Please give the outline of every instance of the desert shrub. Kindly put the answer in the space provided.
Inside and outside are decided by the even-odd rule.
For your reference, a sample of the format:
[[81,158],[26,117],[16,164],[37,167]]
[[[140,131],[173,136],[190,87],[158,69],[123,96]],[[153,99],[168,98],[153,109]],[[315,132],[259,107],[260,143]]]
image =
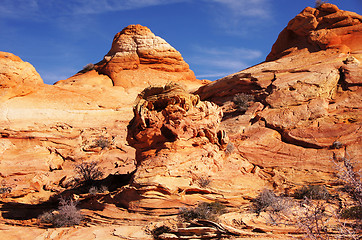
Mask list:
[[294,192],[294,198],[299,199],[303,199],[307,198],[310,199],[319,200],[323,199],[326,200],[330,198],[331,196],[327,189],[326,190],[325,186],[315,185],[309,185],[307,186],[303,186],[302,188],[298,189]]
[[66,201],[68,200],[61,199],[60,204],[59,202],[60,205],[57,210],[57,211],[50,212],[46,212],[41,215],[38,217],[39,221],[43,223],[50,224],[55,227],[67,227],[75,225],[79,225],[83,217],[80,211],[76,207],[76,202],[75,202],[71,200]]
[[171,231],[171,228],[167,226],[163,225],[162,226],[154,228],[151,232],[151,234],[154,238],[155,239],[160,239],[159,236],[164,233],[167,233]]
[[108,188],[107,187],[102,185],[102,186],[99,187],[93,186],[89,188],[89,194],[94,195],[96,195],[98,193],[103,193],[108,191]]
[[298,214],[298,218],[296,223],[302,231],[307,239],[329,239],[328,231],[328,227],[329,227],[328,223],[331,217],[326,210],[326,205],[324,201],[313,202],[309,199],[305,199],[302,206],[304,206]]
[[112,145],[112,142],[108,140],[108,139],[103,136],[101,136],[95,140],[94,141],[94,147],[99,147],[103,149],[108,148]]
[[232,101],[235,105],[239,111],[246,111],[250,105],[250,102],[254,101],[254,96],[249,94],[242,93],[238,93],[233,97]]
[[277,196],[273,191],[268,189],[263,189],[255,199],[253,199],[253,205],[252,210],[259,215],[262,211],[264,211],[268,210],[274,213],[283,211],[286,207],[288,207],[289,203],[288,199],[280,196]]
[[225,150],[226,155],[230,155],[231,154],[235,151],[235,147],[233,143],[232,142],[228,142],[228,143]]
[[219,202],[213,202],[209,203],[205,202],[201,202],[194,208],[181,208],[179,212],[179,218],[182,220],[186,221],[190,221],[194,219],[195,219],[216,220],[218,216],[226,212],[226,206]]
[[0,194],[11,193],[12,189],[11,187],[4,187],[6,186],[0,188]]
[[12,187],[8,186],[7,185],[5,180],[4,179],[1,181],[0,194],[2,194],[11,193],[12,189]]
[[343,147],[343,144],[342,143],[338,141],[334,141],[331,146],[332,149],[339,149]]
[[348,219],[355,219],[362,220],[362,206],[353,206],[348,208],[342,209],[342,210],[340,214],[341,218]]
[[319,8],[322,4],[327,3],[327,1],[317,0],[315,2],[315,8]]
[[103,177],[103,173],[100,169],[98,165],[100,163],[93,161],[91,162],[83,162],[75,166],[75,170],[79,177],[79,181],[81,181],[87,184],[99,179],[102,177]]
[[343,183],[345,191],[353,198],[360,207],[362,207],[362,190],[361,173],[356,171],[354,165],[353,161],[348,157],[344,157],[343,159],[342,157],[342,165],[341,165],[336,162],[334,162],[336,166],[337,170],[337,176],[342,183]]
[[207,176],[199,176],[196,178],[196,182],[200,187],[204,188],[208,186],[211,183],[211,179]]
[[83,73],[85,73],[94,69],[94,64],[90,63],[85,66],[83,68],[80,72]]

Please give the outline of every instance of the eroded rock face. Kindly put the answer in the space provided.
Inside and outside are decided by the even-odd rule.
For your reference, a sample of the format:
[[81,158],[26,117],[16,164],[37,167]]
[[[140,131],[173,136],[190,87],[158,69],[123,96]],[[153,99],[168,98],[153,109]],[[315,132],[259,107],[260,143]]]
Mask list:
[[[342,40],[341,45],[345,44],[350,49],[346,52],[341,48],[332,47],[333,39],[347,35],[354,39],[358,39],[361,32],[361,16],[357,14],[339,10],[336,6],[329,4],[323,4],[319,9],[307,8],[288,24],[287,28],[282,32],[274,46],[267,60],[284,56],[274,61],[265,62],[221,79],[202,87],[196,92],[202,100],[208,100],[216,103],[224,109],[225,120],[220,125],[227,131],[231,140],[237,143],[240,154],[254,164],[260,166],[276,168],[290,168],[331,172],[336,171],[331,159],[347,156],[355,160],[360,169],[361,165],[360,157],[362,116],[361,109],[361,86],[360,77],[362,70],[361,60],[362,56],[360,51],[362,41],[356,45],[350,45],[351,42]],[[233,97],[239,93],[245,93],[253,95],[256,103],[250,105],[249,109],[244,114],[236,111],[237,107],[232,101]],[[302,46],[300,41],[305,38],[309,40]],[[290,49],[300,49],[288,55]],[[337,143],[342,144],[338,149],[333,146]],[[320,38],[314,38],[319,34]]]
[[217,134],[217,129],[222,117],[222,111],[215,104],[208,102],[200,102],[198,96],[188,93],[178,85],[174,84],[169,84],[163,87],[151,87],[146,89],[138,96],[137,103],[134,109],[134,117],[129,126],[128,130],[128,142],[137,149],[144,150],[162,148],[163,144],[167,142],[173,142],[182,139],[187,140],[198,137],[206,137],[212,143],[218,143]]
[[136,155],[137,167],[130,185],[130,189],[125,189],[116,199],[124,199],[130,190],[137,192],[136,197],[127,201],[121,200],[126,207],[135,211],[147,211],[154,214],[163,214],[176,213],[183,204],[194,204],[205,196],[211,199],[227,199],[231,202],[241,199],[242,194],[254,194],[246,191],[247,188],[259,189],[266,185],[265,179],[254,171],[254,166],[238,155],[226,150],[228,139],[224,131],[220,131],[219,127],[222,117],[222,110],[214,103],[199,101],[198,96],[188,93],[178,85],[172,84],[164,87],[153,87],[146,89],[139,95],[137,104],[134,108],[134,117],[128,127],[128,135],[127,139],[130,145],[136,148]]
[[[97,82],[104,82],[104,78],[108,76],[113,81],[113,85],[127,88],[137,87],[144,88],[150,85],[157,84],[165,84],[170,81],[177,81],[200,83],[195,77],[194,73],[190,70],[188,65],[183,59],[180,53],[163,39],[155,35],[146,27],[139,25],[130,25],[115,35],[111,48],[102,61],[94,65],[92,69],[97,70],[100,80]],[[73,85],[87,84],[88,78],[82,72],[66,80],[56,83],[64,85],[69,84]]]
[[307,49],[310,52],[314,52],[334,48],[346,53],[356,51],[362,50],[362,17],[358,14],[351,12],[340,10],[334,4],[325,3],[316,9],[309,7],[305,8],[302,12],[289,22],[287,27],[281,32],[270,53],[265,60],[270,61],[275,60],[283,56],[291,53],[295,53],[303,49]]

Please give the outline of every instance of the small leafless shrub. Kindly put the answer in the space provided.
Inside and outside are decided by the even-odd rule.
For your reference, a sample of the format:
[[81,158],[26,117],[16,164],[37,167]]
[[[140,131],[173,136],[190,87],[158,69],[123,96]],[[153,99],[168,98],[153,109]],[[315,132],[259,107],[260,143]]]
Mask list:
[[99,187],[93,186],[89,188],[89,194],[94,195],[98,194],[99,193],[103,193],[108,191],[108,188],[107,187],[102,185],[103,186]]
[[238,110],[241,111],[246,111],[250,105],[250,102],[254,101],[254,96],[249,94],[242,93],[238,93],[233,97],[232,101],[235,105]]
[[253,198],[253,211],[259,215],[262,211],[270,211],[273,213],[281,212],[287,208],[289,204],[289,200],[285,197],[277,196],[273,191],[268,189],[264,189],[254,200]]
[[218,216],[226,212],[226,206],[219,202],[215,202],[209,203],[205,202],[201,202],[194,208],[181,208],[179,211],[179,219],[182,220],[186,221],[190,221],[194,219],[198,219],[213,220],[217,219]]
[[338,141],[334,141],[331,146],[332,149],[338,149],[343,148],[343,144],[342,143]]
[[39,221],[43,223],[50,224],[55,227],[67,227],[75,225],[79,225],[83,217],[81,213],[76,207],[77,203],[71,200],[66,201],[68,200],[61,199],[57,211],[50,212],[46,212],[44,213],[38,217]]
[[362,206],[353,206],[348,208],[342,209],[342,210],[340,214],[341,218],[348,219],[355,219],[362,220]]
[[94,69],[95,65],[94,67],[94,64],[90,63],[85,66],[83,68],[80,72],[81,73],[85,73],[90,71]]
[[225,150],[226,155],[228,155],[232,154],[235,150],[235,146],[232,142],[228,142],[228,143]]
[[315,8],[318,8],[323,4],[327,3],[329,1],[316,0],[315,3]]
[[294,198],[299,199],[303,199],[307,198],[310,199],[319,200],[323,199],[326,200],[330,198],[331,198],[331,194],[328,191],[325,186],[315,185],[307,185],[309,186],[304,186],[301,188],[296,190],[294,194]]
[[5,180],[3,179],[1,183],[0,192],[0,194],[4,194],[11,193],[12,189],[12,187],[8,186],[7,185]]
[[308,199],[304,199],[301,210],[298,215],[297,224],[307,238],[308,239],[313,239],[317,240],[321,239],[330,239],[328,232],[329,227],[328,223],[331,217],[331,215],[327,213],[326,209],[326,205],[324,201],[320,202],[321,201],[313,202]]
[[158,240],[156,239],[160,239],[159,236],[164,233],[167,233],[171,231],[171,228],[167,226],[163,225],[162,226],[154,228],[151,232],[151,234],[154,238],[154,239]]
[[1,187],[0,190],[0,194],[11,193],[12,189],[11,187]]
[[112,142],[103,136],[101,136],[95,140],[94,141],[94,147],[99,147],[103,149],[108,148],[112,145]]
[[341,164],[337,162],[334,160],[335,165],[337,169],[337,176],[344,186],[344,190],[352,197],[358,206],[362,207],[362,191],[361,172],[358,172],[355,170],[354,163],[349,157],[345,157],[341,159]]
[[198,178],[197,176],[196,182],[200,187],[205,188],[211,183],[211,179],[207,176],[199,176]]
[[103,173],[100,169],[98,165],[98,162],[93,161],[91,162],[83,162],[75,166],[75,170],[79,177],[79,181],[86,183],[90,183],[101,178],[104,174]]

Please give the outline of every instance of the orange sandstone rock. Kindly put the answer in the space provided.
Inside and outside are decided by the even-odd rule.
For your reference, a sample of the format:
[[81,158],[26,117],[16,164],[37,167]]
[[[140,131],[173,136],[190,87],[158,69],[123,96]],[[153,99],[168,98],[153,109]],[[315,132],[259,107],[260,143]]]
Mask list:
[[[138,87],[142,89],[148,86],[156,84],[165,84],[170,81],[187,83],[200,86],[202,82],[196,79],[194,73],[190,70],[188,65],[183,59],[180,53],[163,39],[155,35],[146,27],[139,25],[130,25],[115,35],[110,51],[105,56],[103,60],[94,65],[94,69],[101,75],[94,77],[102,78],[98,81],[101,85],[106,74],[113,82],[113,86],[120,86],[128,89],[134,87]],[[83,82],[78,84],[89,84],[88,76],[83,75],[87,73],[81,73],[56,84],[74,84],[79,81]]]
[[339,10],[334,4],[325,3],[316,9],[309,7],[305,8],[302,12],[289,22],[287,27],[280,33],[278,39],[274,44],[271,51],[265,60],[270,61],[275,60],[283,56],[293,53],[293,54],[303,49],[307,49],[310,52],[314,52],[334,48],[346,53],[362,50],[362,16],[356,13],[347,11]]

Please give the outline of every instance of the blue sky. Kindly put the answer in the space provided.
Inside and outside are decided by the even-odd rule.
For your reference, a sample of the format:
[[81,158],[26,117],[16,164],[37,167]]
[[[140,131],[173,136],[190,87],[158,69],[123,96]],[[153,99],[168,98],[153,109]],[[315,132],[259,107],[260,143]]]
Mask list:
[[[214,80],[264,61],[279,33],[287,24],[290,20],[307,6],[314,6],[315,0],[0,0],[0,51],[11,52],[34,65],[42,77],[45,83],[52,84],[58,80],[65,79],[73,75],[89,63],[97,63],[109,51],[114,35],[130,24],[139,24],[149,27],[154,34],[163,38],[181,53],[184,59],[199,79],[207,79]],[[356,12],[362,15],[362,0],[331,0],[327,2],[335,4],[341,9]]]

